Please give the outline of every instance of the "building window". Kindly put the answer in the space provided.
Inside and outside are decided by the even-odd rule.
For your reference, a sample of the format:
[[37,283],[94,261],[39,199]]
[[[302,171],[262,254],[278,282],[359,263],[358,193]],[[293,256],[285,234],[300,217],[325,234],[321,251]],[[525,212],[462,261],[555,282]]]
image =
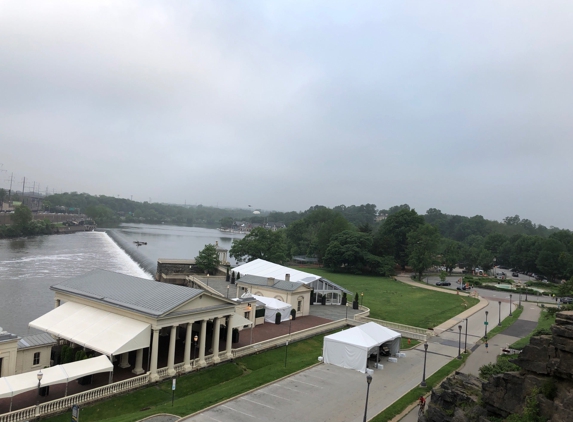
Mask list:
[[34,353],[33,361],[33,365],[39,365],[40,363],[40,352],[35,352],[37,353]]
[[298,300],[297,305],[297,312],[301,312],[302,301],[300,300]]
[[248,319],[249,321],[250,319],[250,310],[249,312],[245,312],[244,314],[244,318]]

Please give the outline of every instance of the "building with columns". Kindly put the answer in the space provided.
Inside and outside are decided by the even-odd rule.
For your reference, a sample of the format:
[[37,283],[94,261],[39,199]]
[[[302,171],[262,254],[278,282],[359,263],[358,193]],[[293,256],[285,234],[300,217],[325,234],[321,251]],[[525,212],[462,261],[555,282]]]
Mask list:
[[[168,337],[167,366],[167,375],[172,376],[179,372],[186,372],[196,367],[205,366],[207,357],[214,363],[231,357],[233,328],[240,329],[253,323],[236,312],[240,305],[233,301],[199,289],[163,283],[102,270],[95,270],[51,287],[55,294],[55,309],[30,323],[30,327],[44,331],[57,338],[107,356],[112,360],[119,359],[119,367],[124,368],[132,367],[133,374],[144,374],[144,352],[147,348],[147,365],[151,381],[159,380],[158,366],[161,358],[159,345],[161,337]],[[185,344],[182,361],[176,363],[176,342]]]

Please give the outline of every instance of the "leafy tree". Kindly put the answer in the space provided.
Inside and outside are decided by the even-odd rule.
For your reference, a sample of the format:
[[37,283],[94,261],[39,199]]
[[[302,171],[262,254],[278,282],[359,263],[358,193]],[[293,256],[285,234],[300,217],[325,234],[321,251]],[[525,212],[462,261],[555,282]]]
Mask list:
[[221,227],[226,228],[230,228],[233,226],[234,220],[232,217],[225,217],[221,219],[220,222]]
[[537,266],[542,273],[553,279],[559,275],[563,275],[563,273],[560,260],[561,254],[566,252],[566,248],[562,243],[557,240],[552,238],[544,240],[542,248],[537,258],[536,263]]
[[369,251],[372,245],[372,236],[364,233],[347,230],[333,236],[324,256],[324,265],[336,271],[347,271],[355,274],[359,274],[363,272],[367,266]]
[[94,205],[88,206],[85,210],[85,214],[92,219],[99,225],[113,223],[117,221],[117,218],[113,210],[104,205]]
[[418,275],[418,277],[421,281],[423,271],[432,265],[436,262],[436,253],[437,253],[440,240],[440,235],[437,229],[433,226],[429,224],[425,224],[420,226],[414,231],[407,235],[407,239],[408,243],[407,247],[408,257],[408,263]]
[[573,277],[572,277],[564,283],[560,284],[558,288],[558,292],[557,292],[559,297],[573,297]]
[[249,262],[256,259],[263,259],[272,262],[281,264],[288,260],[288,251],[283,230],[272,231],[259,227],[254,229],[246,236],[242,239],[235,239],[230,250],[230,256],[234,258],[239,262],[245,261]]
[[408,234],[416,230],[424,224],[424,218],[417,214],[415,210],[403,209],[388,217],[375,235],[373,253],[378,256],[393,255],[397,263],[404,269],[409,260],[408,251]]
[[24,205],[19,205],[21,206],[16,207],[13,214],[11,216],[11,220],[13,224],[20,228],[25,228],[33,220],[33,216],[31,211],[28,207]]
[[210,274],[214,274],[220,264],[219,256],[216,248],[213,244],[208,244],[200,251],[198,256],[195,259],[196,264],[199,269]]
[[442,262],[446,268],[447,271],[451,274],[453,270],[456,266],[459,261],[461,256],[460,251],[461,247],[460,243],[450,239],[443,239],[440,250],[442,258]]

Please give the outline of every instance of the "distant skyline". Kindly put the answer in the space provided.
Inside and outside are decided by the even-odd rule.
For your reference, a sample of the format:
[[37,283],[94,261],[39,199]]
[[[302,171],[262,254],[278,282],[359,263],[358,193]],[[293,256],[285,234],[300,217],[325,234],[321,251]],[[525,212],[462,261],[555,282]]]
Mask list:
[[406,203],[422,214],[434,207],[447,214],[476,215],[499,221],[516,214],[537,224],[571,229],[573,158],[573,32],[570,28],[573,4],[565,1],[442,1],[288,2],[108,1],[0,1],[0,171],[0,187],[7,189],[12,171],[15,189],[21,190],[22,178],[40,184],[40,190],[74,191],[169,203],[182,203],[286,211],[303,211],[312,206],[376,204],[380,209]]

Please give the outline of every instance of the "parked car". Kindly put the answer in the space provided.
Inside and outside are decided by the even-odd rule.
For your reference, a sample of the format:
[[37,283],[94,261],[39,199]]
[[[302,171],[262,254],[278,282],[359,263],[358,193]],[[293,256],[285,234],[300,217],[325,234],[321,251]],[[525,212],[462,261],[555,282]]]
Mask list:
[[564,298],[560,298],[560,302],[564,304],[572,304],[573,302],[573,298],[569,297],[562,297]]
[[513,272],[512,275],[514,277],[519,277],[519,274],[517,272]]
[[464,285],[457,287],[457,290],[464,291],[468,289],[465,285]]
[[436,286],[451,286],[451,282],[445,281],[440,281],[436,283]]

